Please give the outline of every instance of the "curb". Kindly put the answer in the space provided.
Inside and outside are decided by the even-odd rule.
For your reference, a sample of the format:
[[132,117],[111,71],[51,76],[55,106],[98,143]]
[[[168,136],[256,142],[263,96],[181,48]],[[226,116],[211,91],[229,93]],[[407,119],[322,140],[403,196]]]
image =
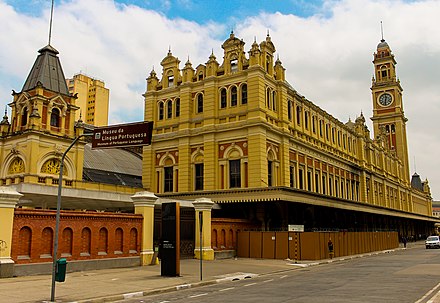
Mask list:
[[98,303],[109,302],[128,299],[131,298],[140,297],[169,292],[182,290],[192,288],[210,285],[225,281],[227,280],[219,279],[221,280],[216,280],[204,281],[192,283],[166,287],[146,291],[142,291],[130,293],[114,295],[104,297],[88,299],[76,301],[68,302],[69,303]]

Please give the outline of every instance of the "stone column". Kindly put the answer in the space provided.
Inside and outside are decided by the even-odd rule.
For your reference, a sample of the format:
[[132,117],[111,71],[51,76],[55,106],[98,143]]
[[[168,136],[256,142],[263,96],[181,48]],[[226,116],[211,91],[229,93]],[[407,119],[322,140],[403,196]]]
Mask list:
[[141,249],[140,256],[141,266],[150,265],[152,264],[154,252],[153,248],[154,222],[154,206],[157,198],[153,193],[146,191],[142,192],[138,192],[134,195],[130,197],[132,198],[134,205],[136,214],[142,214],[143,218],[142,230]]
[[[195,200],[193,203],[195,210],[195,219],[196,223],[195,238],[196,239],[195,244],[194,254],[196,259],[200,259],[201,255],[203,258],[203,260],[214,260],[214,251],[211,247],[211,211],[214,204],[211,199],[205,198],[200,198]],[[200,225],[199,214],[201,211],[203,219],[202,232],[202,253],[200,250],[201,239],[200,238]]]
[[13,231],[14,211],[15,206],[22,195],[12,188],[8,187],[0,187],[0,220],[1,224],[0,233],[0,278],[5,278],[12,277],[14,272],[14,262],[11,258],[12,236]]

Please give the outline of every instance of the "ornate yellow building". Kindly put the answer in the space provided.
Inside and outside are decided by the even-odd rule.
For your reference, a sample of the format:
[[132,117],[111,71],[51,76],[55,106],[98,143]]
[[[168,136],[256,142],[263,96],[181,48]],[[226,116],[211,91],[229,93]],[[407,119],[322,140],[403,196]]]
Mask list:
[[144,147],[143,162],[143,187],[162,197],[181,199],[210,198],[218,204],[212,216],[248,219],[259,223],[264,230],[286,229],[291,224],[304,225],[306,230],[323,229],[372,230],[397,230],[405,236],[431,233],[434,226],[432,215],[431,196],[428,183],[419,181],[420,186],[412,187],[409,172],[406,121],[403,110],[402,91],[395,69],[396,62],[388,44],[383,40],[378,44],[373,63],[375,71],[372,87],[374,138],[371,138],[362,113],[355,121],[341,122],[297,92],[285,79],[285,70],[280,60],[274,58],[275,48],[269,35],[259,45],[255,40],[246,55],[243,41],[232,34],[223,44],[223,62],[219,63],[212,52],[206,64],[200,64],[194,69],[189,59],[181,70],[180,61],[169,52],[161,63],[162,71],[159,77],[153,69],[147,80],[147,90],[145,94],[145,120],[154,121],[152,146]]

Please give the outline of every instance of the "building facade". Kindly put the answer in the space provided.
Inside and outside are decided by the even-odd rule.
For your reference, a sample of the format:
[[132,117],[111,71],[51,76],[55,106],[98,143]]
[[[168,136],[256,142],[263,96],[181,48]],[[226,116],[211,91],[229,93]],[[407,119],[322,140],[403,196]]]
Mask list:
[[96,126],[104,126],[108,125],[109,103],[109,89],[106,88],[104,82],[100,80],[92,78],[80,73],[73,76],[73,78],[66,80],[68,87],[69,93],[76,96],[76,104],[79,108],[75,116],[76,120],[81,119],[88,124]]
[[373,139],[362,114],[354,121],[341,122],[296,91],[285,79],[285,70],[280,60],[274,57],[275,47],[269,35],[259,45],[255,40],[246,55],[243,41],[232,34],[223,44],[223,62],[218,62],[213,52],[205,64],[200,64],[194,69],[189,59],[181,70],[178,59],[169,51],[161,63],[162,71],[159,77],[153,69],[147,80],[147,90],[145,94],[145,120],[154,121],[152,146],[144,147],[143,162],[143,184],[146,189],[155,192],[158,196],[185,199],[209,196],[218,206],[212,216],[247,219],[258,223],[263,230],[286,229],[291,224],[304,225],[306,230],[327,229],[372,230],[378,229],[397,230],[403,235],[426,234],[433,230],[431,195],[427,180],[418,188],[411,187],[406,132],[406,118],[403,111],[402,88],[396,76],[396,62],[388,44],[383,40],[378,44],[373,61],[375,73],[371,85],[373,108]]

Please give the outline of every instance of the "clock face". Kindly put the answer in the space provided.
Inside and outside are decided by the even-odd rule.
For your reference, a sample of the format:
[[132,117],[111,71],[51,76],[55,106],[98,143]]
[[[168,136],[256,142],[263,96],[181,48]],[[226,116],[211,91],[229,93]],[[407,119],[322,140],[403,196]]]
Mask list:
[[391,95],[387,93],[382,93],[384,94],[380,95],[379,99],[379,103],[383,106],[389,106],[392,102],[393,99]]

